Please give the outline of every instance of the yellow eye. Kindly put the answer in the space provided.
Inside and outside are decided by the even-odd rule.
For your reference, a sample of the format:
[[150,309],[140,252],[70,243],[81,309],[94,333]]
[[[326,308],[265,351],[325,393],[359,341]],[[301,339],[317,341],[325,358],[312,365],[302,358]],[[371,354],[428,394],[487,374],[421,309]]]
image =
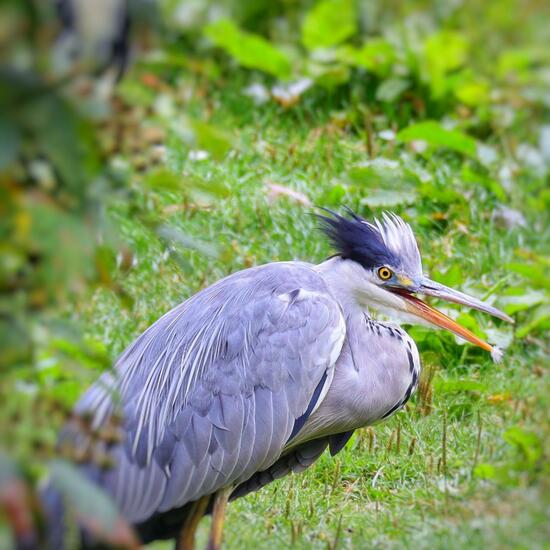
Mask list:
[[381,279],[385,281],[391,278],[393,274],[391,270],[387,267],[381,267],[378,271],[378,275]]

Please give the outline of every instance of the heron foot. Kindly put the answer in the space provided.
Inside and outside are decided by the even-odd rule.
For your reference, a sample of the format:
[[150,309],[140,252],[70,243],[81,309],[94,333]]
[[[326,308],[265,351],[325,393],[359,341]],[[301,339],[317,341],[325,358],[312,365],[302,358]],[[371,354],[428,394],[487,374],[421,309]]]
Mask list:
[[209,550],[221,550],[221,545],[223,533],[223,526],[226,507],[231,493],[234,487],[227,487],[218,491],[215,496],[214,505],[212,515],[212,520],[209,540],[206,549]]
[[208,494],[193,503],[192,507],[183,524],[177,540],[175,550],[194,550],[195,544],[195,534],[200,521],[206,511],[210,498]]

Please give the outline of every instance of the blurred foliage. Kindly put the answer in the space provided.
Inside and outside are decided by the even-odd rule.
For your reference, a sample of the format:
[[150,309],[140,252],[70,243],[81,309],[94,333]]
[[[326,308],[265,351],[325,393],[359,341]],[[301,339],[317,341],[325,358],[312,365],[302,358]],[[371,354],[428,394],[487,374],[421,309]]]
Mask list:
[[[0,8],[0,389],[1,444],[35,481],[43,474],[54,452],[57,431],[85,386],[112,363],[114,355],[171,303],[153,286],[161,273],[190,292],[230,271],[262,261],[297,256],[315,261],[328,251],[304,239],[314,222],[302,222],[298,204],[351,205],[367,216],[390,207],[414,222],[415,230],[433,246],[424,248],[431,275],[446,284],[501,297],[500,305],[518,321],[514,332],[498,324],[483,329],[474,313],[461,312],[460,323],[505,347],[522,338],[547,352],[550,309],[548,229],[550,145],[550,63],[548,11],[540,2],[515,0],[476,2],[320,0],[288,1],[190,0],[130,1],[133,24],[130,70],[116,86],[110,73],[88,75],[78,65],[63,73],[56,64],[60,28],[51,2],[6,0]],[[414,326],[410,331],[427,357],[435,355],[455,370],[434,377],[434,390],[452,399],[448,417],[453,421],[473,418],[481,403],[507,401],[481,380],[467,380],[466,354],[481,364],[480,351],[457,347],[453,336]],[[521,426],[501,426],[503,451],[497,461],[478,463],[475,475],[505,485],[532,484],[543,468],[543,436]],[[70,466],[54,465],[63,485],[78,486]],[[281,179],[274,204],[265,202],[266,180]],[[89,300],[108,295],[109,311],[97,306],[90,321]],[[147,309],[139,292],[149,293],[156,307]],[[125,327],[114,337],[108,331],[119,323]],[[524,352],[520,344],[513,344],[517,359]],[[103,508],[100,495],[93,509]],[[207,216],[219,218],[213,227]]]
[[490,464],[484,463],[477,465],[474,472],[478,477],[489,480],[495,480],[506,484],[517,485],[523,483],[529,482],[529,478],[533,479],[538,472],[547,467],[543,462],[543,446],[539,437],[536,433],[529,431],[517,426],[513,426],[505,431],[502,437],[510,446],[510,450],[507,459],[497,464]]

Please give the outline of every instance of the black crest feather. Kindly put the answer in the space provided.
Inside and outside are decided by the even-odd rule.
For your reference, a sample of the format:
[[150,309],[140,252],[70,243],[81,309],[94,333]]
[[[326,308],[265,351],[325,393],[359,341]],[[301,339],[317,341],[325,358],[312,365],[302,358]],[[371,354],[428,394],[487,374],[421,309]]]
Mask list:
[[397,259],[392,251],[388,249],[376,227],[368,223],[350,209],[346,208],[347,218],[327,209],[323,209],[331,215],[329,216],[316,215],[320,222],[320,228],[328,237],[337,254],[346,259],[350,259],[359,263],[368,269],[384,265],[397,265]]

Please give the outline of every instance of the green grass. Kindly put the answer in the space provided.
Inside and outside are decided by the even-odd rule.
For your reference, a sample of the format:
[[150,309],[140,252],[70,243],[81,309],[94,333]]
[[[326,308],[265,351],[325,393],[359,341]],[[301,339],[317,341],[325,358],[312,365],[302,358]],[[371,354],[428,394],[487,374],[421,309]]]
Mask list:
[[[548,435],[548,385],[544,376],[547,342],[535,332],[524,339],[513,339],[502,365],[494,365],[485,352],[458,343],[449,334],[414,328],[413,332],[433,379],[422,400],[418,396],[397,416],[375,427],[358,431],[344,451],[333,459],[325,455],[305,474],[288,477],[230,505],[224,537],[228,548],[544,548],[548,542],[547,477],[540,447]],[[236,270],[271,261],[295,259],[320,262],[330,253],[311,213],[315,211],[284,198],[269,202],[264,184],[269,181],[303,192],[316,205],[351,205],[367,217],[373,212],[360,204],[378,180],[350,185],[350,168],[367,159],[364,131],[343,130],[331,122],[326,110],[308,106],[289,112],[270,106],[257,109],[234,91],[219,99],[212,121],[233,134],[238,151],[222,159],[188,160],[184,146],[177,139],[168,152],[172,169],[221,182],[227,191],[210,198],[208,209],[170,209],[182,203],[182,193],[149,188],[138,173],[133,177],[134,202],[146,204],[154,216],[195,240],[216,243],[218,255],[212,256],[176,245],[177,261],[167,255],[149,229],[131,215],[127,200],[114,201],[113,216],[130,248],[135,251],[135,267],[118,277],[126,292],[136,301],[130,309],[111,291],[99,289],[89,302],[77,304],[76,315],[90,340],[103,343],[113,358],[159,315],[203,287]],[[419,239],[426,270],[440,280],[482,295],[497,284],[497,295],[512,288],[525,289],[526,281],[506,268],[516,258],[519,248],[543,253],[540,235],[523,229],[505,230],[491,216],[497,200],[484,186],[463,181],[465,169],[490,177],[478,163],[441,151],[423,159],[374,137],[377,155],[398,161],[403,169],[422,176],[423,181],[404,182],[418,195],[412,204],[395,208],[413,225]],[[544,190],[542,183],[527,178],[526,190],[515,189],[508,200],[525,214],[531,227],[540,223],[540,214],[525,201]],[[506,442],[502,435],[512,426],[520,426],[523,433],[534,433],[535,459],[526,459],[527,448]],[[485,316],[473,314],[465,319],[481,332],[492,328],[491,336],[512,337],[513,329]],[[491,479],[484,479],[474,472],[480,463],[495,467]],[[201,545],[206,540],[209,519],[203,520],[199,535]],[[391,186],[393,166],[380,185]],[[205,106],[198,101],[193,108],[200,117]],[[169,122],[152,116],[155,123],[165,129]],[[170,544],[156,543],[153,548],[170,548]],[[337,196],[341,185],[347,186],[344,196]],[[521,327],[526,314],[518,314],[518,323]]]

